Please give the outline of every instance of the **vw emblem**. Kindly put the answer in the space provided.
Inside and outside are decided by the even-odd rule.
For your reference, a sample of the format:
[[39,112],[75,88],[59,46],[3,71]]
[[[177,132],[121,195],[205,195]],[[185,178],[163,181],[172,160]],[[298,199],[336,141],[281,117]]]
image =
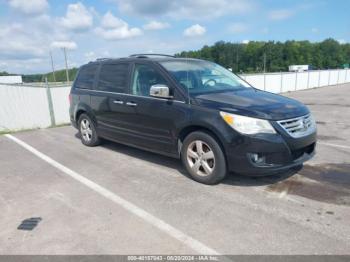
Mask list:
[[307,127],[307,120],[305,119],[302,120],[303,128],[306,129],[307,129],[308,125]]

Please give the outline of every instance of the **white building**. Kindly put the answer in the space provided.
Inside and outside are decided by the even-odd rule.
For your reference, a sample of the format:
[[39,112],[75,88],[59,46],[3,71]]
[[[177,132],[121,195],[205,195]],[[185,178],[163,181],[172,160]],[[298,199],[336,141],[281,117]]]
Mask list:
[[22,76],[20,75],[16,75],[12,76],[0,76],[0,84],[19,84],[23,83],[22,78]]
[[290,65],[289,67],[289,71],[292,72],[300,72],[307,71],[311,68],[310,67],[309,65]]

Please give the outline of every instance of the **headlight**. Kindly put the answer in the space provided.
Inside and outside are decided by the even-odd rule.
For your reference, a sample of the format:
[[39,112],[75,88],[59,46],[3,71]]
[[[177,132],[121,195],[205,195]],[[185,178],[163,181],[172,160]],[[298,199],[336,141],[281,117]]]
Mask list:
[[243,116],[229,113],[220,111],[220,114],[224,121],[233,128],[237,131],[244,134],[249,134],[268,133],[272,134],[276,133],[275,129],[273,128],[269,122],[270,121],[260,119]]

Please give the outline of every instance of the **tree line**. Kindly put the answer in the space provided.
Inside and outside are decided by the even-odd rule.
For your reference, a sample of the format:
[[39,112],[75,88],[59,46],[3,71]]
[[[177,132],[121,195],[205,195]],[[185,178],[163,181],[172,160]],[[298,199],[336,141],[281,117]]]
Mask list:
[[[47,77],[49,83],[50,82],[54,82],[54,77],[52,72],[48,72],[50,73],[40,74],[35,74],[27,75],[23,75],[22,78],[24,82],[44,82]],[[67,80],[66,74],[66,70],[64,69],[60,70],[55,71],[55,78],[56,82],[66,82]],[[69,78],[70,82],[74,80],[78,70],[78,68],[72,68],[68,70]]]
[[283,42],[270,41],[266,42],[262,41],[251,41],[247,44],[239,43],[235,43],[220,41],[211,46],[206,45],[199,50],[193,51],[186,51],[176,54],[177,57],[181,57],[198,58],[213,61],[227,68],[231,68],[236,72],[260,72],[265,71],[269,72],[288,71],[288,65],[298,65],[303,64],[312,66],[313,69],[330,69],[341,68],[350,63],[350,43],[342,44],[330,38],[320,42],[313,43],[309,41],[294,41],[294,40]]
[[[288,65],[296,65],[305,64],[310,65],[314,69],[330,69],[341,68],[350,63],[350,43],[342,44],[333,39],[329,38],[321,42],[299,41],[292,40],[283,42],[275,41],[251,41],[246,44],[220,41],[211,46],[205,45],[200,50],[190,51],[185,51],[175,54],[176,57],[198,58],[213,61],[227,68],[231,68],[235,72],[264,72],[262,71],[271,72],[288,71]],[[43,82],[47,76],[49,82],[54,82],[53,73],[49,73],[39,74],[23,75],[23,82]],[[55,73],[55,78],[57,82],[66,82],[66,74],[65,70],[57,70]],[[69,71],[69,78],[72,82],[75,78],[78,68],[71,68]],[[0,72],[0,75],[12,75],[6,72]]]
[[[22,80],[27,83],[34,82],[45,82],[46,77],[47,78],[49,83],[50,82],[54,82],[54,77],[52,72],[48,72],[50,73],[38,74],[34,74],[22,75]],[[55,74],[55,78],[56,82],[67,82],[66,71],[67,70],[63,69],[62,70],[58,70],[54,72]],[[68,70],[68,72],[70,81],[72,81],[75,79],[78,69],[79,68],[72,68]],[[0,72],[0,76],[1,76],[19,75],[17,74],[12,74],[5,71],[1,71],[3,72]]]

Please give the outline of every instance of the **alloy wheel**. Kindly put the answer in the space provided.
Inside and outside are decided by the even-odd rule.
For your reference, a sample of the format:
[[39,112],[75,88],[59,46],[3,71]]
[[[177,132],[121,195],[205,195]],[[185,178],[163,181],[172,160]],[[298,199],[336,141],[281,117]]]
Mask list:
[[89,142],[91,141],[92,137],[92,130],[91,125],[88,119],[84,118],[81,122],[80,127],[81,134],[84,141]]
[[215,158],[213,150],[210,148],[208,144],[200,140],[196,140],[192,142],[188,145],[187,152],[187,159],[189,166],[195,174],[199,175],[200,176],[207,176],[211,175],[215,167]]

